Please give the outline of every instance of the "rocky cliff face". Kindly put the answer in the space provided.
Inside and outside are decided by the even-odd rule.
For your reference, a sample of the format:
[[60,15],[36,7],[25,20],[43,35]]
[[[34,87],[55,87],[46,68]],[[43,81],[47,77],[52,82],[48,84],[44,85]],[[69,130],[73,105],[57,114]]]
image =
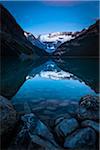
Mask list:
[[84,29],[80,32],[76,32],[75,38],[62,44],[54,53],[55,58],[56,56],[60,57],[61,55],[61,57],[72,56],[98,56],[99,54],[99,19],[95,24],[91,25],[88,29]]
[[44,51],[40,49],[35,46],[31,45],[33,44],[27,40],[24,34],[24,31],[23,30],[18,24],[14,18],[8,11],[9,10],[5,9],[1,4],[0,7],[0,17],[1,15],[0,22],[0,29],[1,45],[1,56],[8,57],[24,59],[31,58],[29,57],[34,58],[35,58],[39,56],[39,55],[43,55],[45,54],[46,56],[46,52],[44,52]]
[[25,37],[26,35],[27,40],[29,40],[33,45],[38,47],[38,48],[46,50],[44,49],[46,49],[46,45],[36,38],[32,33],[24,32]]

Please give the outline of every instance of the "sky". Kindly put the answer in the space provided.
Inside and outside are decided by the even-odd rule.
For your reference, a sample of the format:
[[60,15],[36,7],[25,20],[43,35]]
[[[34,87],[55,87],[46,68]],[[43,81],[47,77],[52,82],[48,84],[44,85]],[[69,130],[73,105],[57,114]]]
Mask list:
[[15,18],[16,20],[19,24],[25,31],[33,33],[34,35],[45,34],[53,32],[73,31],[79,31],[95,22],[95,20],[99,18],[99,5],[98,1],[75,1],[70,1],[66,0],[62,1],[58,0],[51,1],[41,0],[42,1],[36,0],[38,1],[0,1],[10,12]]

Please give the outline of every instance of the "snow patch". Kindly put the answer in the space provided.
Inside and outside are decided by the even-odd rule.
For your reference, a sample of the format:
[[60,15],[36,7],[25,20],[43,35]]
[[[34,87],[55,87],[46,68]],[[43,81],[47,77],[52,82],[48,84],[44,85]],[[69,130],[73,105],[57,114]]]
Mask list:
[[56,51],[56,50],[61,44],[65,42],[70,41],[70,40],[75,38],[75,35],[74,37],[72,33],[63,32],[65,33],[61,32],[61,33],[59,32],[42,35],[39,35],[37,38],[30,33],[26,32],[24,32],[25,37],[35,46],[40,47],[38,48],[43,49],[49,53],[51,53],[55,51]]
[[72,74],[64,72],[64,71],[57,72],[55,71],[56,72],[51,71],[47,71],[47,72],[42,71],[42,73],[41,71],[39,76],[44,77],[42,78],[47,78],[57,80],[61,79],[70,78],[70,77]]

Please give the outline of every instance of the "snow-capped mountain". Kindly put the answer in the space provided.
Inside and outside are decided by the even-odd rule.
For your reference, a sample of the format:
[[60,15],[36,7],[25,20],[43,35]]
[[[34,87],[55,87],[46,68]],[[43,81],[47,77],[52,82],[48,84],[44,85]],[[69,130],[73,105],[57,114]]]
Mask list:
[[46,49],[46,45],[45,44],[40,42],[37,38],[36,39],[34,35],[33,37],[33,34],[26,32],[24,32],[25,37],[35,46],[39,47],[40,49],[44,49],[45,50]]
[[24,32],[24,34],[29,41],[34,45],[42,49],[43,49],[49,53],[53,53],[61,44],[67,41],[71,41],[70,40],[75,38],[75,34],[74,34],[71,32],[56,32],[48,34],[43,35],[39,35],[37,38],[30,33],[26,32]]
[[53,32],[55,33],[51,33],[43,35],[39,35],[38,39],[42,42],[55,42],[60,41],[62,43],[66,41],[68,41],[72,39],[73,37],[74,39],[73,34],[72,32]]
[[40,40],[38,41],[42,41],[41,42],[46,44],[47,46],[47,51],[49,52],[53,52],[63,43],[67,41],[69,41],[75,37],[73,33],[71,32],[56,32],[52,33],[43,35],[39,35],[38,39]]

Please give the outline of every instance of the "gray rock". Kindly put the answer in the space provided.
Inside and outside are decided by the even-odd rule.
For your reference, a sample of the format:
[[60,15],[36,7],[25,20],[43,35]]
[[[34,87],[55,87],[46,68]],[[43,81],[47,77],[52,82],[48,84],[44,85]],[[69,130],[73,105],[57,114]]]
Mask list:
[[79,103],[79,110],[77,115],[79,119],[83,120],[87,120],[85,119],[90,120],[94,120],[98,121],[99,119],[99,98],[96,96],[87,95],[87,96],[82,97]]
[[10,134],[14,128],[14,126],[16,122],[16,112],[13,107],[13,106],[10,101],[5,98],[1,96],[0,97],[0,126],[1,124],[0,129],[0,135],[6,134]]
[[71,117],[68,113],[67,114],[59,115],[60,116],[55,119],[55,124],[54,122],[55,126],[59,124],[59,123],[65,119],[70,119]]
[[69,100],[67,107],[66,105],[67,114],[68,112],[71,116],[76,117],[79,110],[79,106],[78,102],[73,102],[75,101],[71,102]]
[[80,105],[81,106],[86,107],[84,108],[95,110],[99,110],[99,97],[97,96],[87,95],[81,98],[79,103]]
[[49,141],[45,139],[47,138],[43,139],[37,135],[34,135],[30,134],[31,141],[36,144],[40,146],[42,146],[40,147],[45,149],[43,150],[47,149],[45,150],[51,150],[51,149],[55,150],[59,150],[59,147],[56,147]]
[[73,118],[69,119],[65,119],[58,124],[55,128],[56,134],[59,136],[57,137],[62,137],[63,136],[64,137],[69,135],[70,134],[79,127],[78,124],[77,120]]
[[53,111],[56,110],[56,107],[49,106],[45,109]]
[[93,128],[96,132],[100,133],[100,128],[99,123],[96,122],[91,120],[86,120],[82,122],[81,125],[83,127],[89,127]]
[[23,143],[26,144],[23,142],[29,140],[29,144],[31,140],[32,144],[33,143],[34,146],[34,143],[39,146],[45,149],[49,149],[47,150],[52,149],[57,150],[57,147],[59,150],[59,147],[55,141],[52,133],[48,130],[47,126],[40,121],[35,115],[31,113],[32,114],[27,114],[23,116],[22,115],[22,120],[24,124],[24,125],[18,135],[16,139],[16,141],[17,145],[21,145],[22,144],[23,146]]
[[88,127],[89,128],[84,128],[77,131],[71,134],[70,136],[66,137],[64,144],[64,148],[69,148],[76,149],[74,148],[79,149],[84,148],[84,149],[88,147],[94,146],[96,141],[96,134],[94,130]]
[[90,110],[85,108],[85,107],[80,106],[79,111],[77,115],[77,118],[80,120],[92,120],[99,121],[99,111]]

